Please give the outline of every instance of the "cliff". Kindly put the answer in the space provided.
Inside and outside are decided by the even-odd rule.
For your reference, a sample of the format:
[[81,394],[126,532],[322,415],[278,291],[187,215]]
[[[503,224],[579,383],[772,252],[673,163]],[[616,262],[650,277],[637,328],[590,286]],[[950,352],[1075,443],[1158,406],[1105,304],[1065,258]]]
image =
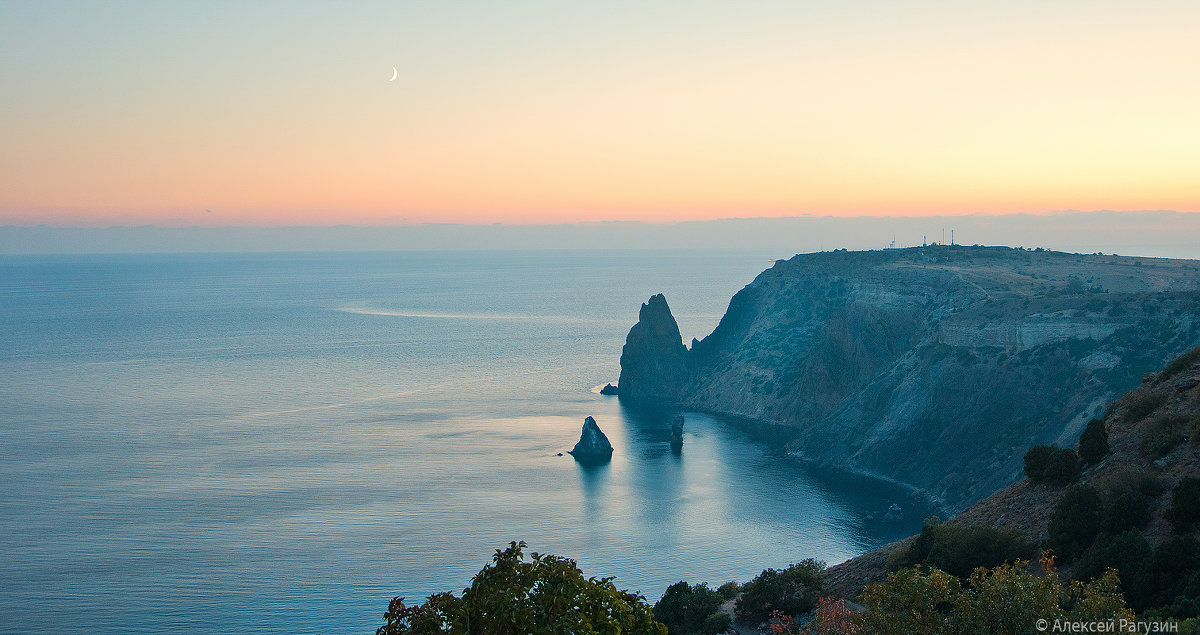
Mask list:
[[[1175,487],[1186,478],[1200,478],[1200,352],[1199,347],[1169,363],[1164,370],[1145,375],[1139,386],[1108,406],[1101,420],[1107,433],[1109,451],[1095,465],[1084,469],[1077,481],[1098,491],[1103,506],[1112,510],[1115,501],[1134,489],[1146,496],[1148,515],[1138,534],[1156,547],[1176,534],[1167,518]],[[1020,476],[1018,481],[967,508],[955,520],[966,526],[981,526],[1020,531],[1031,543],[1046,546],[1051,518],[1068,488],[1051,484],[1039,484]],[[866,584],[883,580],[889,570],[889,556],[912,543],[911,537],[828,569],[823,575],[831,594],[854,599]],[[1132,586],[1137,580],[1134,571],[1121,571],[1122,586]],[[1147,491],[1146,483],[1154,483],[1154,490]],[[1074,574],[1069,564],[1063,572]]]
[[714,333],[686,349],[661,295],[644,305],[622,353],[621,398],[747,418],[787,427],[792,437],[788,452],[814,463],[870,474],[923,489],[955,512],[1019,478],[1024,454],[1032,444],[1072,444],[1089,418],[1098,415],[1109,400],[1138,384],[1142,375],[1200,342],[1200,262],[1051,252],[993,247],[934,246],[899,250],[805,254],[777,263],[734,296]]
[[641,404],[674,403],[690,379],[688,352],[682,343],[679,329],[663,294],[653,296],[641,306],[638,321],[630,330],[620,358],[621,371],[618,383],[618,393],[622,401]]

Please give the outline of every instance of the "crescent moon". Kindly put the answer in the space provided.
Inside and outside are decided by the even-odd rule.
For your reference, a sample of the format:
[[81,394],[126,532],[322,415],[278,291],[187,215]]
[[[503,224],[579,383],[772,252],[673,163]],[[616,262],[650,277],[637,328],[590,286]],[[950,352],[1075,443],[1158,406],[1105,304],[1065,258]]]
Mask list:
[[397,67],[393,67],[393,74],[391,78],[387,81],[392,81],[396,80],[398,76],[398,72],[396,68]]

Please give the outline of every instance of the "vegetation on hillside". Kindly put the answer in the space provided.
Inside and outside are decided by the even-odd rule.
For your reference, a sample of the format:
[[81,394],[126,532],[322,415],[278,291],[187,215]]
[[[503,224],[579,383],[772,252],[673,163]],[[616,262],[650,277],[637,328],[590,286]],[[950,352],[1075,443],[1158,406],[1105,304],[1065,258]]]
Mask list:
[[807,559],[782,570],[766,569],[751,581],[742,586],[742,592],[735,605],[735,611],[739,618],[762,621],[777,611],[789,615],[805,614],[814,608],[823,588],[820,573],[825,568],[825,563],[812,559]]
[[1074,450],[1042,445],[1038,445],[1031,448],[1026,454],[1024,460],[1024,473],[1032,481],[1036,483],[1049,483],[1060,486],[1068,485],[1078,477],[1080,469],[1080,459]]
[[726,599],[717,591],[708,588],[706,584],[689,585],[685,580],[670,586],[659,601],[654,606],[653,612],[656,619],[666,625],[669,635],[717,635],[726,631],[731,623],[731,617],[719,609]]
[[450,593],[435,594],[422,604],[409,607],[400,596],[392,600],[384,617],[386,624],[377,630],[377,635],[517,635],[602,634],[667,635],[667,627],[654,619],[652,609],[639,594],[617,589],[610,578],[585,578],[572,559],[534,553],[529,560],[523,559],[524,542],[512,542],[507,549],[497,550],[492,563],[481,569],[459,598]]
[[961,578],[968,577],[976,567],[994,567],[1020,559],[1028,559],[1037,553],[1036,545],[1028,541],[1020,531],[964,525],[953,520],[942,523],[930,518],[926,523],[921,532],[908,548],[897,551],[889,562],[893,571],[918,565],[940,570]]
[[1078,455],[1085,465],[1094,466],[1100,462],[1110,449],[1106,427],[1102,419],[1091,419],[1080,436],[1078,447]]

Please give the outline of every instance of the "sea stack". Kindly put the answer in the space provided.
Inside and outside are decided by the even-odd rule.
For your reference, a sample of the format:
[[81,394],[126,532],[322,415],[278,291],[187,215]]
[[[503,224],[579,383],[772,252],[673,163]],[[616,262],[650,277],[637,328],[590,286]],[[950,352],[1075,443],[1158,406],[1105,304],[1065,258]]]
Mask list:
[[587,416],[584,422],[579,442],[569,452],[579,463],[595,464],[604,463],[610,461],[613,452],[613,448],[607,437],[597,424],[593,417]]
[[620,359],[621,371],[618,383],[619,390],[618,395],[622,401],[651,405],[669,405],[676,402],[689,378],[688,350],[683,344],[678,326],[663,295],[658,293],[641,305],[638,322],[630,329]]
[[680,453],[683,445],[683,434],[684,418],[682,414],[676,414],[672,420],[671,425],[671,429],[670,446],[675,453]]

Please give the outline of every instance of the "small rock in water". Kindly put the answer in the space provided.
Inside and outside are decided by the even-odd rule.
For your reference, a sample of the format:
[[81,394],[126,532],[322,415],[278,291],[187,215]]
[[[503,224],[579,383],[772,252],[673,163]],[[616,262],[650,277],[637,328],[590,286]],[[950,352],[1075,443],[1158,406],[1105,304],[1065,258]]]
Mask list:
[[607,437],[599,427],[593,417],[588,416],[584,422],[579,442],[569,452],[576,460],[582,463],[604,463],[610,461],[613,452],[613,448]]
[[901,508],[898,504],[892,503],[883,517],[883,520],[889,522],[898,522],[903,520],[903,513]]
[[618,394],[618,387],[613,385],[610,383],[606,383],[606,385],[600,390],[600,394],[605,395],[614,395]]
[[683,444],[683,434],[684,418],[682,414],[677,414],[673,419],[671,425],[671,432],[670,443],[671,447],[674,452],[681,452]]

